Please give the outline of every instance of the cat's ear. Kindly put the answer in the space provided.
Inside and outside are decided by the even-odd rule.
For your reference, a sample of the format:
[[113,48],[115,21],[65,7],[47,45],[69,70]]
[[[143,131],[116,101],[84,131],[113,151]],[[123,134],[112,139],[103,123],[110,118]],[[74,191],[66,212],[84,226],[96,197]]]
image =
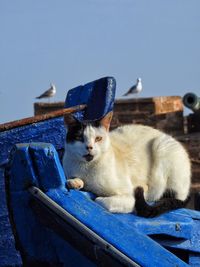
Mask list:
[[74,118],[72,114],[67,114],[65,115],[64,116],[64,123],[65,127],[70,127],[71,126],[72,127],[78,124],[80,122]]
[[103,117],[99,122],[100,125],[104,127],[107,131],[109,131],[111,120],[112,120],[113,112],[112,111],[110,112]]

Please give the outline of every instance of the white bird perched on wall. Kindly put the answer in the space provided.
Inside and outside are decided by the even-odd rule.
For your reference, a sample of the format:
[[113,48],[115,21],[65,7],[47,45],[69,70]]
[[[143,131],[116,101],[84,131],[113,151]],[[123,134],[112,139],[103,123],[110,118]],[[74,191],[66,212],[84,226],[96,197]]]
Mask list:
[[123,96],[128,96],[130,94],[137,94],[141,92],[142,90],[142,82],[141,78],[137,78],[137,80],[136,84],[131,87]]
[[51,87],[42,94],[40,96],[36,97],[36,99],[47,98],[53,97],[56,93],[56,89],[55,85],[51,83],[50,85]]

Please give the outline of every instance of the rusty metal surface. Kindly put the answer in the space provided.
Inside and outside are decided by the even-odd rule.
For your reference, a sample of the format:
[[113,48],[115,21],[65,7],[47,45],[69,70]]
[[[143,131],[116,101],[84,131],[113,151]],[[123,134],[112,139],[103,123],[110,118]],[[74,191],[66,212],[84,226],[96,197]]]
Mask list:
[[11,129],[30,124],[35,123],[49,119],[57,117],[63,116],[64,114],[71,113],[75,112],[79,110],[83,110],[86,106],[87,105],[79,105],[71,108],[63,108],[63,109],[52,112],[46,113],[48,114],[39,115],[14,121],[2,124],[0,124],[0,132],[2,132]]

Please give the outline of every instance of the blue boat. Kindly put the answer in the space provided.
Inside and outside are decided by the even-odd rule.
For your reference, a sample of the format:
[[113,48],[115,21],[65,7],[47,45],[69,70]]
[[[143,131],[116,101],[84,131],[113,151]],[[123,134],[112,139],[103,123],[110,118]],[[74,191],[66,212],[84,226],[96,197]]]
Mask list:
[[6,124],[0,126],[0,145],[1,149],[0,162],[0,266],[68,266],[72,267],[83,266],[142,266],[146,267],[191,266],[200,266],[200,212],[194,210],[184,209],[169,212],[158,217],[149,219],[139,217],[133,214],[112,214],[94,202],[94,196],[89,192],[66,189],[66,180],[61,163],[65,134],[63,119],[63,113],[73,113],[75,117],[81,121],[101,118],[113,108],[115,92],[115,78],[107,77],[101,79],[70,90],[66,99],[66,108],[60,111],[15,122]]

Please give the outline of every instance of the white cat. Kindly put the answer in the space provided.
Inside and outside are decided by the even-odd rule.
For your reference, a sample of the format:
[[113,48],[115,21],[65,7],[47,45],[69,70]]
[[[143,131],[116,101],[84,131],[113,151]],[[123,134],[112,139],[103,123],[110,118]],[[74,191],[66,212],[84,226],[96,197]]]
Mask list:
[[[112,117],[112,112],[110,112],[102,120],[91,123],[81,123],[76,120],[70,115],[65,115],[65,123],[67,132],[66,136],[65,149],[63,160],[63,166],[67,179],[68,188],[82,189],[92,192],[97,195],[96,202],[111,212],[118,213],[129,213],[135,210],[138,215],[146,217],[153,217],[166,211],[184,206],[189,195],[191,175],[190,161],[188,155],[182,145],[172,137],[162,132],[147,126],[139,125],[126,125],[109,132],[109,128]],[[164,193],[170,190],[173,194],[173,196],[164,197]],[[157,201],[155,205],[148,205],[146,201]]]

